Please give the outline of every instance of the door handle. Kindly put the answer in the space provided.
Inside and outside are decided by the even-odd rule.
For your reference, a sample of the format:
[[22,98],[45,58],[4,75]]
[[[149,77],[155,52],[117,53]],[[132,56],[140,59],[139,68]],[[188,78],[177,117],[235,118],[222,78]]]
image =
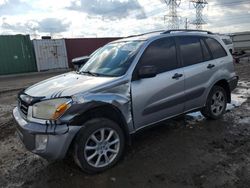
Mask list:
[[209,69],[211,69],[215,67],[215,65],[214,64],[210,64],[206,67]]
[[179,74],[177,73],[171,78],[173,79],[177,79],[183,76],[183,74]]

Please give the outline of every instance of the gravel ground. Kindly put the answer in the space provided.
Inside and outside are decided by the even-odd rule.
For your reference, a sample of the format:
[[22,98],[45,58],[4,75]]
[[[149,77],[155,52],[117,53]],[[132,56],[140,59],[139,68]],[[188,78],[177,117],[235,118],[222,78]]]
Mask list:
[[20,87],[25,87],[54,74],[47,74],[25,77],[21,77],[17,80],[9,79],[0,81],[0,88],[5,88],[5,91],[0,92],[0,187],[95,187],[199,187],[203,188],[222,187],[250,188],[250,79],[249,75],[250,71],[250,63],[246,62],[241,62],[241,64],[235,66],[240,78],[239,87],[234,91],[232,104],[228,105],[228,109],[223,119],[215,121],[210,121],[205,119],[198,113],[193,113],[162,123],[158,126],[146,130],[134,136],[132,145],[127,149],[125,157],[113,168],[103,173],[91,176],[83,173],[79,169],[71,160],[49,163],[45,160],[27,151],[20,142],[15,132],[15,124],[11,116],[11,112],[16,103],[16,95]]

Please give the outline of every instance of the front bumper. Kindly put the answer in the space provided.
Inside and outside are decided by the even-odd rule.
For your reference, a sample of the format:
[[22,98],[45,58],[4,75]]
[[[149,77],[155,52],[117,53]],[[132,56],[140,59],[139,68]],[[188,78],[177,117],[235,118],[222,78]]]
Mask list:
[[[17,123],[17,132],[21,140],[26,148],[30,151],[38,155],[49,160],[63,159],[65,156],[73,139],[79,130],[80,130],[81,126],[56,125],[45,125],[36,123],[32,123],[25,120],[20,113],[17,107],[13,111],[13,116]],[[44,148],[38,147],[39,143],[35,143],[39,141],[38,137],[46,138],[45,143],[42,143],[46,146]]]

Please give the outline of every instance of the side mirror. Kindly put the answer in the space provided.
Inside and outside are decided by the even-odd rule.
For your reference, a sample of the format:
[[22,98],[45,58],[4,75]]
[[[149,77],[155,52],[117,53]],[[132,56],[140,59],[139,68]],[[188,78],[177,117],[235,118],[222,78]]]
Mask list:
[[89,56],[81,56],[83,57],[79,57],[72,59],[72,63],[76,69],[78,69],[87,62],[90,58]]
[[156,76],[157,75],[157,71],[155,66],[153,65],[149,65],[147,66],[143,66],[139,69],[138,73],[138,77],[141,78],[151,78]]

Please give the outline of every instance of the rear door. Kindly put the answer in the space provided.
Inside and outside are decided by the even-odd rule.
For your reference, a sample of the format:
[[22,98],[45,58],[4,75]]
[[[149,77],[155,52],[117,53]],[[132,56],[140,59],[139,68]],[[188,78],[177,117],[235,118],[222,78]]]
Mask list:
[[[205,92],[209,81],[214,72],[213,65],[215,66],[211,54],[202,38],[197,36],[182,36],[178,38],[178,42],[180,50],[182,62],[184,68],[185,82],[185,94],[186,98],[185,107],[185,111],[191,110],[199,107],[203,105]],[[208,68],[210,64],[212,68]]]
[[220,51],[217,55],[218,50],[218,46],[214,46],[214,39],[206,37],[192,36],[182,36],[178,38],[178,42],[180,49],[182,64],[184,68],[185,82],[185,94],[186,98],[185,107],[185,111],[187,111],[202,107],[206,103],[207,91],[213,83],[214,78],[213,78],[220,65],[217,59],[223,56]]
[[[147,48],[144,52],[136,67],[134,71],[133,80],[131,84],[132,102],[133,110],[134,124],[137,129],[175,115],[179,114],[183,112],[184,104],[184,76],[183,70],[180,66],[177,60],[177,52],[174,38],[163,38],[152,42]],[[152,78],[146,78],[140,79],[136,76],[139,69],[143,66],[147,66],[148,65],[152,65],[156,66],[157,70],[157,75]],[[179,74],[179,77],[173,77],[177,74]]]

